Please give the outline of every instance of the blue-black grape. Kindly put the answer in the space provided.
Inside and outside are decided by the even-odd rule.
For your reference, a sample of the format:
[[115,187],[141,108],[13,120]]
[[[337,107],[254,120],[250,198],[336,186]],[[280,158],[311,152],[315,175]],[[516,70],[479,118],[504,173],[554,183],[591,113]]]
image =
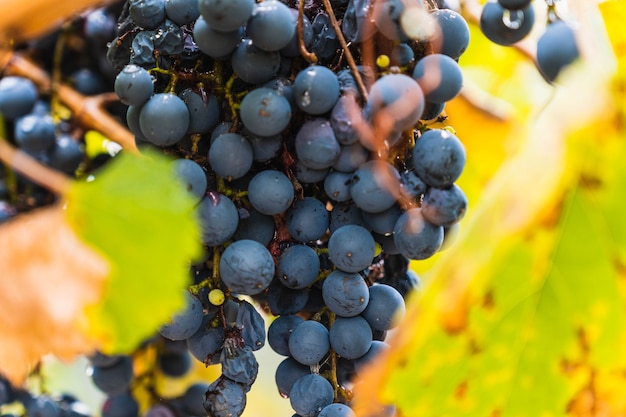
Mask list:
[[187,131],[189,133],[207,133],[216,125],[220,115],[219,103],[216,97],[212,94],[203,94],[190,88],[182,91],[179,96],[186,104],[189,114],[189,125]]
[[377,234],[388,235],[392,233],[397,220],[403,212],[401,208],[396,203],[388,209],[378,213],[374,213],[363,211],[363,218],[369,229]]
[[256,162],[266,162],[276,157],[281,149],[283,144],[282,138],[280,134],[268,136],[262,136],[254,134],[244,127],[241,133],[248,139],[253,151],[253,160]]
[[364,355],[370,348],[373,338],[372,329],[366,320],[359,315],[354,317],[337,317],[331,327],[329,333],[330,344],[334,351],[341,356],[347,359],[355,359]]
[[204,407],[209,416],[216,417],[239,417],[242,413],[246,404],[246,388],[241,384],[222,376],[210,385],[205,395]]
[[357,273],[351,273],[335,270],[328,275],[323,284],[322,291],[322,295],[325,303],[332,312],[342,317],[352,317],[361,313],[367,306],[369,299],[369,293],[367,285],[365,281],[361,275]]
[[331,169],[327,168],[317,169],[311,168],[302,163],[302,161],[298,160],[295,166],[296,177],[299,182],[306,184],[312,184],[320,182],[324,180]]
[[320,271],[320,263],[319,258],[315,250],[305,245],[297,244],[289,247],[281,254],[277,264],[277,276],[282,284],[293,289],[301,289],[306,288],[312,284],[317,278]]
[[426,56],[419,61],[415,67],[413,73],[413,77],[421,87],[427,102],[438,103],[444,103],[455,97],[460,93],[463,83],[463,78],[461,70],[456,61],[446,55],[440,54],[432,54]]
[[302,364],[290,357],[287,357],[280,363],[276,369],[275,376],[275,381],[279,392],[282,397],[288,398],[292,387],[295,382],[302,377],[310,374],[310,367]]
[[277,74],[280,68],[281,59],[278,51],[265,51],[255,46],[250,38],[244,38],[237,47],[231,56],[231,62],[232,68],[236,75],[244,81],[250,84],[258,84],[267,82]]
[[235,133],[223,133],[216,138],[211,145],[209,150],[208,157],[211,167],[216,174],[222,177],[230,180],[239,178],[246,174],[252,166],[253,160],[253,153],[251,145],[242,135]]
[[260,136],[270,136],[279,134],[282,130],[286,128],[291,118],[291,107],[288,100],[281,94],[272,88],[262,87],[253,90],[247,94],[242,101],[240,109],[240,114],[242,122],[249,131]]
[[244,26],[251,15],[255,4],[254,0],[230,0],[226,1],[220,0],[199,0],[198,5],[200,13],[210,26],[217,30],[227,32],[233,31],[242,26]]
[[288,342],[291,334],[296,327],[304,321],[301,317],[294,315],[282,315],[273,320],[268,329],[267,339],[270,346],[274,351],[280,355],[286,356],[290,355]]
[[136,106],[144,104],[151,97],[154,92],[154,86],[152,77],[147,70],[137,65],[130,64],[125,66],[122,70],[116,77],[114,85],[114,91],[122,102],[130,106]]
[[530,32],[534,24],[534,10],[531,4],[522,9],[510,10],[504,8],[497,2],[489,2],[484,5],[480,20],[480,27],[484,35],[493,42],[500,45],[509,46],[525,38]]
[[102,405],[101,413],[102,417],[137,417],[139,414],[139,404],[130,394],[124,393],[109,396]]
[[155,35],[155,31],[140,31],[133,39],[131,46],[132,54],[131,52],[130,63],[140,66],[152,66],[156,64],[156,60],[154,56],[155,44],[154,45]]
[[574,30],[569,24],[561,20],[558,20],[548,26],[539,39],[537,45],[537,63],[540,70],[545,79],[550,82],[555,81],[561,71],[573,62],[579,57],[579,53]]
[[207,189],[207,180],[206,173],[199,164],[192,160],[188,159],[178,159],[172,162],[174,168],[174,172],[183,183],[187,191],[195,198],[199,201],[204,197]]
[[158,366],[162,373],[170,377],[181,377],[188,373],[192,365],[191,358],[188,352],[163,352],[158,355]]
[[129,0],[129,15],[136,25],[145,29],[154,29],[158,27],[161,22],[165,19],[166,12],[165,11],[165,4],[166,0]]
[[372,160],[363,164],[354,174],[350,191],[352,198],[356,205],[364,211],[376,213],[389,209],[396,201],[399,195],[400,180],[400,176],[397,170],[390,164],[383,160]]
[[89,68],[81,68],[81,69],[74,71],[69,78],[75,90],[84,95],[96,95],[107,91],[108,87],[107,83],[98,72]]
[[296,21],[289,7],[277,0],[268,0],[256,4],[246,26],[247,34],[258,48],[268,51],[278,51],[287,45],[294,35],[296,27]]
[[318,417],[356,417],[356,413],[348,406],[344,404],[338,403],[333,403],[323,408],[317,416]]
[[363,218],[363,213],[361,209],[356,206],[353,202],[347,202],[345,203],[335,204],[330,214],[330,219],[329,230],[331,234],[344,225],[352,224],[366,227],[366,224]]
[[211,191],[199,204],[196,209],[197,215],[199,216],[203,243],[209,246],[218,246],[228,241],[233,235],[237,229],[239,217],[237,209],[233,202],[229,198],[222,194]]
[[185,412],[193,416],[201,416],[205,415],[206,411],[203,405],[204,396],[209,387],[209,384],[198,382],[189,386],[181,397],[181,404]]
[[166,0],[165,5],[165,10],[167,17],[178,25],[187,25],[196,20],[199,16],[198,0]]
[[330,23],[329,15],[325,11],[321,11],[315,15],[312,24],[312,30],[314,35],[311,47],[311,52],[315,53],[319,60],[323,62],[329,60],[335,56],[337,50],[340,46],[337,37],[336,33]]
[[310,168],[319,170],[331,167],[335,163],[339,156],[341,150],[328,119],[320,118],[315,118],[304,123],[296,135],[295,142],[295,148],[298,159],[301,163]]
[[203,307],[199,299],[190,294],[188,291],[185,291],[185,305],[183,309],[172,316],[168,322],[160,327],[159,333],[166,338],[172,340],[183,340],[188,338],[198,331],[203,321]]
[[372,0],[349,0],[342,22],[342,31],[347,40],[354,42],[363,42],[369,39],[375,33],[369,20],[369,15],[372,4]]
[[92,10],[86,14],[83,24],[83,32],[87,38],[102,40],[109,40],[115,37],[116,29],[116,17],[105,8],[103,7]]
[[445,107],[445,103],[433,103],[427,101],[425,105],[424,111],[420,119],[427,120],[432,120],[436,118],[441,115]]
[[457,186],[453,184],[450,188],[445,189],[441,189],[433,187],[428,190],[424,196],[421,209],[424,217],[431,223],[447,227],[451,226],[461,220],[465,213],[467,206],[467,199],[463,191]]
[[337,77],[334,72],[325,66],[316,65],[312,65],[298,72],[293,85],[296,105],[307,114],[320,115],[331,110],[339,98],[340,92],[339,83]]
[[67,134],[61,134],[56,138],[54,146],[48,150],[49,163],[52,167],[69,174],[74,173],[84,158],[84,152],[81,144],[71,136]]
[[290,391],[289,397],[292,408],[302,417],[316,417],[322,409],[333,402],[334,396],[334,392],[330,383],[324,378],[316,374],[309,374],[298,379],[293,385]]
[[248,197],[251,205],[261,213],[268,215],[276,215],[285,211],[291,204],[294,198],[294,191],[291,182],[287,176],[281,172],[276,170],[266,170],[258,173],[251,179],[248,189]]
[[334,170],[348,173],[352,173],[367,161],[369,157],[369,151],[358,142],[347,145],[342,145],[339,157],[335,162],[332,167]]
[[353,175],[353,173],[349,173],[334,171],[328,174],[324,180],[324,190],[327,196],[332,200],[336,202],[345,202],[351,200],[350,191],[350,186]]
[[434,225],[423,218],[420,208],[413,208],[402,214],[396,223],[393,236],[395,244],[400,253],[411,259],[419,260],[428,258],[438,251],[441,246],[443,239],[443,227]]
[[225,339],[225,335],[222,327],[207,327],[203,325],[199,330],[186,340],[187,345],[189,352],[198,360],[210,364],[217,363],[219,360],[219,356]]
[[251,386],[256,379],[258,372],[258,363],[250,346],[244,346],[242,347],[236,346],[236,342],[232,343],[227,339],[221,354],[220,360],[223,375],[232,380],[246,386]]
[[405,310],[405,304],[402,295],[394,288],[388,285],[382,284],[377,284],[369,287],[369,303],[361,314],[374,330],[384,331],[395,327],[400,319],[404,316]]
[[244,300],[239,305],[235,321],[235,325],[241,330],[241,335],[247,347],[248,345],[254,352],[264,346],[266,337],[265,327],[265,323],[262,316],[258,312],[253,305]]
[[412,48],[408,44],[404,43],[399,44],[394,46],[391,53],[390,58],[392,65],[405,66],[411,63],[415,58],[415,54]]
[[255,241],[251,240],[239,240],[228,246],[222,255],[220,261],[220,271],[223,282],[234,292],[246,295],[254,295],[259,293],[265,289],[270,283],[273,277],[275,270],[274,262],[272,256],[266,247]]
[[291,289],[282,284],[278,279],[274,279],[270,284],[267,296],[267,304],[273,315],[283,315],[296,314],[304,309],[309,299],[309,290],[305,288],[303,289]]
[[0,113],[7,119],[15,119],[29,113],[33,108],[38,97],[38,92],[34,83],[28,78],[17,76],[6,76],[0,79]]
[[383,0],[381,1],[376,1],[374,5],[373,18],[376,26],[379,31],[388,38],[397,41],[405,41],[410,40],[403,29],[400,20],[405,10],[405,4],[415,7],[424,7],[419,1],[408,2],[400,0]]
[[[418,121],[423,112],[425,104],[424,95],[421,88],[413,78],[403,74],[387,74],[378,79],[372,86],[364,111],[368,118],[373,122],[375,131],[391,124],[385,120],[392,122],[392,131],[380,130],[386,134],[385,139],[389,142],[393,142],[396,135],[414,126]],[[376,151],[380,144],[371,141],[366,138],[361,138],[361,142],[366,148]]]
[[172,145],[180,141],[188,130],[190,118],[188,109],[184,101],[174,94],[164,93],[159,93],[152,96],[143,106],[140,113],[139,119],[141,131],[146,139],[158,146],[167,146]]
[[275,224],[272,216],[267,215],[253,209],[243,211],[240,208],[240,216],[237,229],[233,237],[234,240],[240,240],[247,239],[254,240],[266,246],[270,243],[274,236],[275,228]]
[[193,30],[194,40],[198,48],[207,55],[216,59],[226,59],[230,53],[234,51],[243,36],[243,31],[241,27],[228,32],[216,30],[210,26],[201,15],[195,22]]
[[93,366],[93,371],[91,376],[94,383],[100,390],[110,395],[122,393],[129,387],[133,377],[133,368],[132,359],[128,356],[124,356],[114,364],[108,367]]
[[415,172],[421,179],[429,185],[434,187],[445,188],[450,187],[458,178],[462,172],[465,165],[465,160],[466,156],[464,147],[458,138],[448,131],[441,129],[428,130],[417,140],[412,152],[412,161]]
[[428,188],[428,185],[416,174],[414,170],[403,171],[400,175],[400,188],[402,195],[410,198],[416,201],[420,201],[421,198]]
[[328,354],[330,347],[329,332],[323,324],[311,320],[307,320],[296,326],[289,337],[288,345],[290,354],[295,360],[302,364],[310,366],[318,364]]
[[377,356],[390,348],[388,344],[384,342],[376,340],[373,340],[368,351],[362,356],[353,360],[354,369],[357,375],[362,372],[365,367],[371,364],[376,360]]
[[362,226],[354,225],[346,225],[339,228],[332,233],[328,242],[328,251],[330,259],[337,268],[346,272],[358,272],[363,270],[371,264],[376,252],[376,244],[370,232]]
[[437,30],[431,41],[434,47],[435,52],[447,55],[456,61],[463,54],[469,45],[470,35],[469,27],[466,21],[460,14],[453,10],[447,9],[439,9],[432,13],[432,17],[434,18],[437,25]]
[[51,148],[55,143],[55,127],[53,119],[50,115],[40,115],[31,113],[25,116],[18,118],[15,123],[14,136],[16,142],[20,148],[29,153],[36,153],[45,151]]
[[319,200],[312,197],[305,197],[304,199],[296,201],[293,205],[287,212],[286,226],[291,236],[300,242],[306,243],[320,239],[327,230],[329,223],[329,214],[324,203]]
[[331,126],[338,142],[343,145],[348,145],[356,143],[360,140],[355,126],[361,116],[361,110],[357,103],[354,95],[345,94],[339,97],[332,110],[330,117]]

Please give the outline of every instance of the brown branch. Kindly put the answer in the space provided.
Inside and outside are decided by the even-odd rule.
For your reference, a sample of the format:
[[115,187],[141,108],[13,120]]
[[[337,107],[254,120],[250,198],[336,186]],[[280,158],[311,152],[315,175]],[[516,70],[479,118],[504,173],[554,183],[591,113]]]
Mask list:
[[[134,135],[107,112],[103,108],[104,104],[112,101],[111,94],[90,97],[84,96],[66,84],[60,84],[57,91],[60,101],[68,107],[77,121],[81,124],[100,132],[109,139],[120,144],[127,152],[139,153],[135,143]],[[9,60],[0,58],[0,62],[7,62],[3,72],[8,75],[18,75],[31,79],[41,91],[51,92],[52,83],[48,74],[34,63],[17,53],[12,53]]]
[[[364,83],[353,56],[348,46],[340,26],[339,25],[333,10],[330,0],[323,0],[324,6],[329,16],[331,24],[337,36],[339,42],[344,52],[354,78],[363,100],[367,101],[368,96],[367,89]],[[302,5],[304,0],[300,0]]]
[[9,166],[14,170],[27,177],[38,184],[58,194],[63,195],[68,191],[71,186],[72,181],[60,172],[46,166],[42,164],[32,157],[24,152],[17,149],[8,143],[4,138],[0,137],[0,160]]
[[101,6],[112,3],[117,0],[70,0],[51,2],[47,0],[1,0],[0,5],[0,39],[6,39],[7,43],[24,41],[41,36],[57,27],[68,19],[89,8]]

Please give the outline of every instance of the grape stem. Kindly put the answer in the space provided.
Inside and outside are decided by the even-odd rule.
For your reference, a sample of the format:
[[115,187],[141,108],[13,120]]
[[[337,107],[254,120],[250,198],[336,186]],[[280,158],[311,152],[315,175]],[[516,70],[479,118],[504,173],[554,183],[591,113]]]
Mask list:
[[[106,103],[118,101],[117,96],[113,93],[106,93],[91,97],[84,96],[66,84],[59,84],[58,89],[58,96],[61,102],[68,107],[77,121],[84,126],[89,127],[101,133],[106,137],[122,146],[126,152],[137,154],[139,153],[135,143],[134,135],[103,108]],[[47,92],[51,91],[52,82],[48,74],[38,66],[28,59],[17,53],[4,51],[0,51],[0,55],[9,54],[9,57],[0,56],[0,62],[6,62],[6,66],[2,69],[5,75],[17,75],[31,79],[41,91]]]
[[27,177],[38,184],[60,195],[66,194],[69,190],[73,181],[63,174],[42,164],[26,153],[19,150],[10,144],[2,137],[0,137],[0,160],[17,172]]
[[300,0],[298,7],[298,16],[296,29],[297,31],[298,46],[301,54],[309,63],[314,64],[318,62],[318,59],[315,53],[309,52],[306,48],[304,41],[304,6],[305,0]]
[[[364,83],[353,56],[348,46],[340,26],[339,25],[333,10],[330,0],[323,0],[324,6],[329,16],[331,24],[337,36],[337,38],[341,46],[360,93],[363,100],[366,101],[368,96],[367,89]],[[300,0],[300,8],[302,8],[304,1]]]

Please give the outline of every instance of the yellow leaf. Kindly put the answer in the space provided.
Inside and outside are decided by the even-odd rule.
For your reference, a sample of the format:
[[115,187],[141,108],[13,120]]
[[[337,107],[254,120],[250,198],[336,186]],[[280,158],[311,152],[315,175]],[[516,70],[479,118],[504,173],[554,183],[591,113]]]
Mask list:
[[62,207],[56,206],[51,208],[42,209],[34,213],[21,215],[16,219],[0,226],[0,264],[2,268],[0,280],[0,332],[2,339],[0,346],[0,373],[4,374],[15,384],[20,384],[44,354],[53,354],[62,359],[69,359],[78,354],[92,352],[95,348],[95,341],[84,336],[78,329],[83,325],[85,307],[97,302],[101,297],[109,267],[105,261],[80,241],[66,222]]

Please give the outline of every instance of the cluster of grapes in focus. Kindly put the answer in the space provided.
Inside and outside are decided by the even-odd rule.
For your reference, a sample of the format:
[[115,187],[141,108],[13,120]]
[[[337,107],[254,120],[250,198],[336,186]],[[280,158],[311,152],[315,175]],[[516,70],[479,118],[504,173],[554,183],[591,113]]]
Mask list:
[[[266,344],[284,359],[276,369],[275,380],[279,395],[288,399],[297,417],[354,417],[351,401],[360,373],[390,346],[384,340],[404,314],[406,296],[421,285],[409,262],[426,259],[449,246],[467,209],[467,198],[455,183],[465,167],[465,149],[452,128],[445,125],[445,104],[461,92],[464,77],[458,63],[469,44],[470,29],[454,3],[445,1],[397,0],[129,0],[93,11],[78,20],[88,48],[92,41],[98,69],[83,89],[78,74],[71,77],[73,87],[86,96],[114,90],[121,104],[113,111],[134,135],[138,150],[150,149],[170,156],[177,176],[197,203],[194,214],[199,219],[205,255],[190,267],[191,285],[184,289],[186,306],[161,327],[158,334],[138,348],[155,350],[154,369],[171,379],[187,375],[196,360],[207,366],[219,365],[222,373],[215,381],[191,384],[183,394],[170,398],[153,390],[147,417],[240,416],[246,405],[246,396],[257,377],[259,365],[253,353]],[[82,177],[102,166],[115,152],[98,161],[84,156],[83,128],[55,115],[54,104],[41,99],[34,83],[26,77],[6,76],[0,80],[0,107],[9,140],[38,160],[69,175]],[[104,417],[138,417],[141,408],[131,389],[140,383],[132,354],[97,354],[89,356],[91,380],[107,397],[100,414]],[[499,0],[485,3],[479,25],[486,36],[496,44],[512,45],[528,35],[535,21],[531,0]],[[538,68],[550,82],[578,56],[574,28],[560,19],[552,2],[548,3],[550,23],[538,44]],[[0,221],[54,200],[54,195],[5,168],[0,173]],[[0,380],[0,405],[20,401],[30,417],[88,416],[73,398],[34,397]],[[378,414],[395,416],[392,404]]]

